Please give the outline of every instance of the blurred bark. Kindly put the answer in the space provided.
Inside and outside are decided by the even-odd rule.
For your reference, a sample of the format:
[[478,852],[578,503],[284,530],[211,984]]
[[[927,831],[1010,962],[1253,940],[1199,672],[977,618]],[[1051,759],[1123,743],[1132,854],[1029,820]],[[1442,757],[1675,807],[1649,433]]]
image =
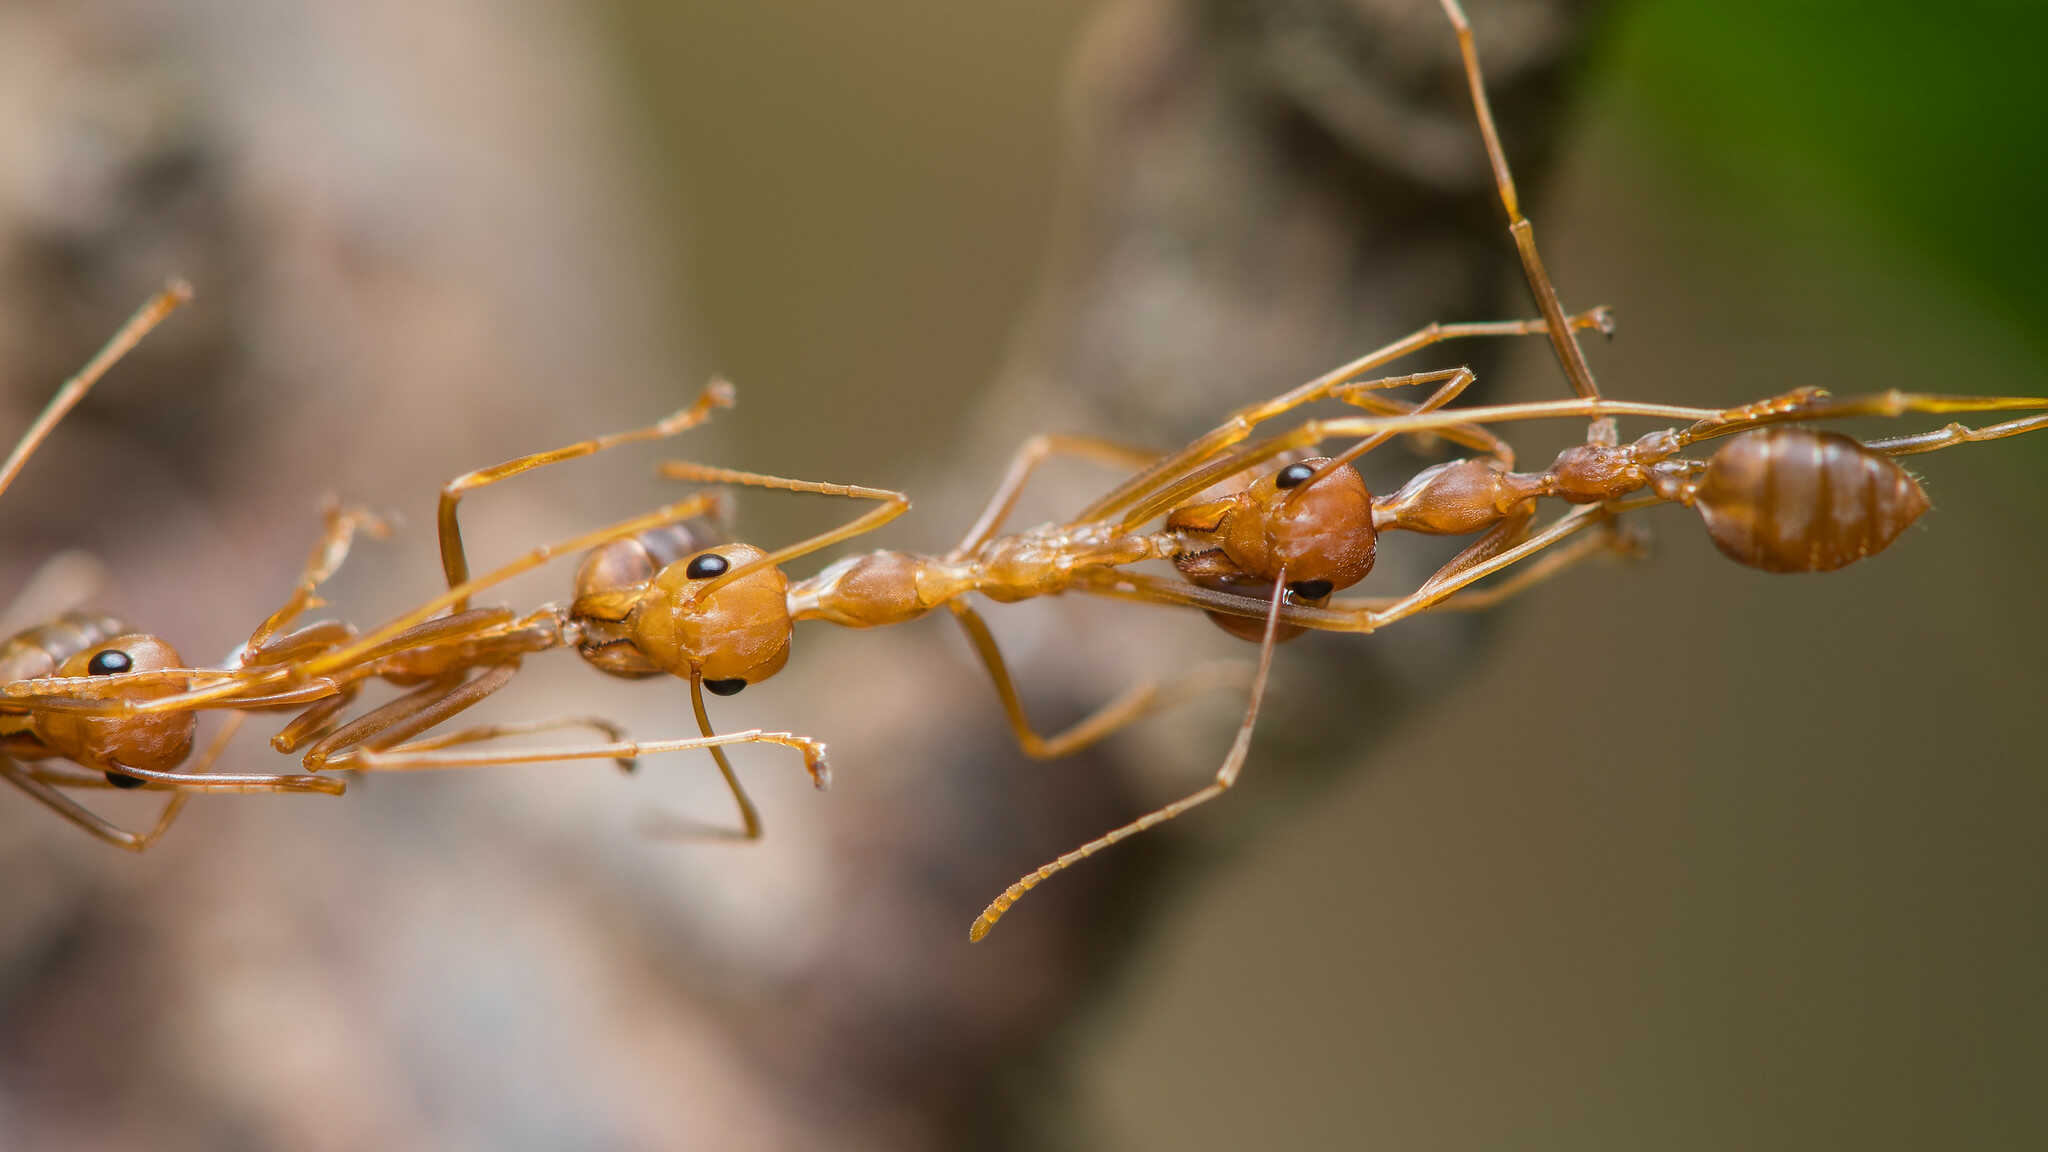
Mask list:
[[[819,643],[839,672],[791,671],[789,697],[820,700],[804,722],[832,735],[866,724],[865,778],[822,818],[788,779],[765,782],[777,851],[658,846],[602,829],[590,797],[628,788],[585,765],[543,776],[363,781],[338,805],[210,803],[147,859],[114,859],[22,801],[3,805],[0,859],[22,882],[0,916],[0,1119],[10,1147],[663,1146],[716,1134],[740,1146],[935,1147],[1022,1141],[1048,1121],[1049,1047],[1079,1002],[1113,983],[1169,878],[1170,828],[1060,877],[976,950],[962,939],[973,912],[1024,869],[1198,783],[1220,755],[1240,702],[1225,692],[1067,765],[1022,764],[953,638],[938,629]],[[18,426],[131,304],[172,273],[197,281],[203,297],[74,417],[5,503],[9,588],[56,546],[91,546],[115,565],[121,611],[224,650],[302,554],[325,478],[351,477],[350,497],[418,509],[440,478],[488,459],[643,420],[661,402],[623,382],[680,375],[645,234],[660,218],[637,199],[591,31],[558,12],[479,6],[278,7],[259,21],[234,4],[167,13],[110,3],[12,8],[0,17],[1,70],[38,101],[0,101],[0,278],[11,304],[0,325],[9,426]],[[1070,86],[1071,158],[1043,290],[1005,378],[968,437],[974,477],[920,510],[959,526],[1002,455],[1030,429],[1133,430],[1163,448],[1232,409],[1432,320],[1526,314],[1449,36],[1431,0],[1117,0],[1095,15]],[[1359,764],[1371,745],[1363,716],[1453,666],[1474,639],[1469,627],[1437,626],[1387,645],[1305,641],[1290,648],[1244,790],[1211,825],[1251,836],[1319,773]],[[1114,611],[1114,629],[995,621],[1024,663],[1034,710],[1079,712],[1139,673],[1232,649],[1198,620]],[[1481,14],[1481,44],[1511,157],[1534,196],[1580,30],[1577,4],[1531,0]],[[675,734],[675,700],[612,703],[582,670],[558,661],[527,676],[544,711],[606,710],[651,736]],[[417,551],[359,556],[340,585],[351,616],[377,619],[433,586],[433,568]],[[620,513],[616,497],[565,501],[534,488],[501,498],[519,547]],[[1032,500],[1077,507],[1102,478],[1058,473]],[[693,777],[680,808],[719,813],[720,794]],[[1389,555],[1390,583],[1414,584],[1430,563]],[[720,713],[732,724],[775,716],[751,695]],[[1493,349],[1458,349],[1484,376]],[[888,667],[887,688],[845,672]],[[501,86],[507,53],[527,82]]]

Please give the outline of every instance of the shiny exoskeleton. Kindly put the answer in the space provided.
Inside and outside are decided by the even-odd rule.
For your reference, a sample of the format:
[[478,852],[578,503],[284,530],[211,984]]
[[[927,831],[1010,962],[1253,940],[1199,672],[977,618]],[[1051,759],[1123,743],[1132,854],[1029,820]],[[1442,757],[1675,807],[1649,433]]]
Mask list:
[[[320,683],[277,694],[242,696],[236,669],[188,670],[170,644],[103,614],[65,611],[0,643],[0,775],[26,795],[101,840],[131,851],[143,851],[172,824],[190,791],[342,792],[339,782],[308,777],[213,774],[209,770],[240,718],[231,716],[219,740],[189,769],[181,768],[191,753],[196,726],[195,707],[281,707],[301,705],[329,691]],[[64,383],[0,466],[0,493],[6,490],[65,416],[118,360],[190,296],[190,288],[176,282],[144,304],[78,373]],[[172,790],[151,831],[138,834],[119,827],[80,803],[70,793],[96,787]],[[338,564],[355,521],[342,516],[293,599],[260,626],[245,654],[310,604],[327,559]],[[289,643],[316,648],[346,631],[337,625],[305,631]],[[206,701],[190,700],[195,680],[212,679]],[[75,602],[77,588],[66,585],[62,598]],[[53,562],[45,574],[62,570]]]
[[[123,770],[129,767],[168,773],[179,766],[190,753],[197,722],[192,712],[178,712],[119,719],[50,711],[0,712],[0,753],[18,760],[65,759],[100,770],[115,787],[140,787],[144,780]],[[163,640],[137,632],[108,616],[73,612],[16,634],[0,644],[0,683],[48,677],[81,678],[182,667],[178,653]],[[153,694],[164,695],[171,689],[159,687]]]
[[1745,433],[1730,440],[1710,458],[1703,475],[1680,498],[1700,512],[1712,539],[1724,554],[1748,566],[1780,573],[1831,571],[1885,549],[1930,506],[1918,482],[1893,460],[1842,434],[1782,425]]

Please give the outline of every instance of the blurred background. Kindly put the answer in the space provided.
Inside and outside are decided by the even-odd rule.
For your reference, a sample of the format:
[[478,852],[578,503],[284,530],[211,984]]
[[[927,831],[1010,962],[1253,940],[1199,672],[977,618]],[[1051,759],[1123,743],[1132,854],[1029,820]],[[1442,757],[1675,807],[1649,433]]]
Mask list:
[[[965,643],[939,620],[876,633],[802,629],[788,672],[713,709],[721,726],[793,728],[832,743],[837,779],[821,796],[773,749],[737,756],[770,829],[761,845],[664,842],[648,825],[731,817],[708,764],[676,756],[626,780],[601,762],[359,780],[346,796],[206,799],[146,857],[111,852],[17,795],[0,818],[0,1148],[697,1147],[2036,1147],[2045,1139],[2041,703],[2048,437],[1918,458],[1935,510],[1880,559],[1820,578],[1768,577],[1722,560],[1686,512],[1660,511],[1649,557],[1588,565],[1494,612],[1288,645],[1241,788],[1044,886],[977,946],[966,925],[1017,874],[1209,778],[1242,704],[1218,691],[1064,763],[1019,756]],[[175,274],[200,292],[69,419],[0,504],[0,592],[11,595],[53,553],[84,548],[111,568],[94,601],[207,661],[226,653],[287,588],[331,493],[402,515],[394,540],[364,543],[331,588],[334,610],[367,624],[434,591],[433,490],[454,472],[659,417],[724,372],[741,404],[662,452],[749,469],[907,490],[917,510],[861,547],[950,548],[1027,434],[1053,429],[1172,447],[1236,407],[1431,321],[1529,314],[1440,13],[1430,0],[1122,0],[890,5],[133,3],[0,6],[0,414],[18,429],[142,298]],[[1798,386],[2048,392],[2048,241],[2036,227],[2048,14],[2029,4],[1472,1],[1504,137],[1566,306],[1615,305],[1622,331],[1590,354],[1610,395],[1733,404]],[[989,611],[1043,727],[1077,716],[1138,677],[1251,651],[1192,615],[1062,601]],[[642,448],[494,487],[463,505],[477,565],[673,499]],[[482,711],[497,718],[602,711],[646,737],[688,734],[687,696],[674,682],[619,683],[551,653]],[[1494,400],[1558,396],[1565,385],[1540,344],[1440,348],[1413,368],[1472,363]],[[740,535],[771,546],[841,517],[830,501],[743,492]],[[1072,512],[1112,478],[1081,465],[1049,471],[1019,521]],[[1411,588],[1448,550],[1387,539],[1372,589]],[[521,606],[567,595],[566,565],[505,590]],[[1375,491],[1429,462],[1399,447],[1376,454]],[[1517,430],[1524,460],[1545,461],[1574,428]],[[285,770],[251,732],[230,767]],[[105,803],[143,822],[147,797]]]

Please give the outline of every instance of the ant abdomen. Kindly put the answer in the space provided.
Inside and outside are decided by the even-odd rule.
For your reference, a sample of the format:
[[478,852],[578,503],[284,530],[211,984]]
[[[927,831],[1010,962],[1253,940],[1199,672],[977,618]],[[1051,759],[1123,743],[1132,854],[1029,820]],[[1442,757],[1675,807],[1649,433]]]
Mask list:
[[577,597],[643,584],[673,563],[711,547],[730,542],[728,535],[710,521],[701,518],[657,527],[603,544],[586,553],[577,571],[574,584]]
[[1737,435],[1712,456],[1690,496],[1718,549],[1737,562],[1770,572],[1820,572],[1833,570],[1885,549],[1930,506],[1918,482],[1893,460],[1844,435],[1793,426],[1777,426]]
[[107,641],[129,631],[126,625],[111,617],[75,612],[67,612],[41,625],[27,629],[0,643],[0,681],[7,682],[58,675],[57,669],[75,653],[100,647]]

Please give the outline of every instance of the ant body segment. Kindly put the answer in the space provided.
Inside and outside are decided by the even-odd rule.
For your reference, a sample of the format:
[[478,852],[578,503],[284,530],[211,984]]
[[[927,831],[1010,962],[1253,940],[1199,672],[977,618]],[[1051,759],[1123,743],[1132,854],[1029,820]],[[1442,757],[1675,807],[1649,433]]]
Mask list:
[[[110,617],[71,608],[0,641],[0,679],[8,694],[0,703],[0,777],[99,840],[140,853],[170,828],[192,792],[343,792],[341,782],[307,775],[215,774],[209,771],[244,718],[237,710],[192,768],[179,768],[191,755],[198,720],[189,708],[110,715],[95,714],[108,704],[159,700],[211,672],[186,668],[171,644]],[[5,492],[61,420],[114,364],[191,295],[184,284],[174,284],[146,303],[84,367],[64,384],[21,438],[0,470],[0,494]],[[313,590],[338,564],[361,517],[331,512],[328,539],[315,553],[297,594],[262,626],[241,654],[258,661],[292,656],[289,650],[264,651],[270,636],[313,603]],[[131,833],[96,813],[69,794],[75,789],[146,789],[172,792],[149,832]],[[284,707],[306,703],[332,691],[329,685],[313,683],[274,694],[238,696],[224,705],[238,709]],[[297,648],[330,642],[338,625],[316,625],[291,639]]]

